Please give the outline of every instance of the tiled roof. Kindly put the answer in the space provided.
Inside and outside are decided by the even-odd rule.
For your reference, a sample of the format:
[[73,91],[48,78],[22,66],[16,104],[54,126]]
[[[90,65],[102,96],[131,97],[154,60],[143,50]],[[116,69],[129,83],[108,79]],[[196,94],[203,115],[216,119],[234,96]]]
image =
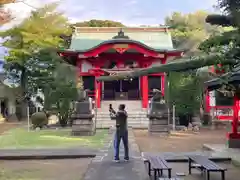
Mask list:
[[[117,35],[117,34],[122,28],[77,28],[74,34],[73,34],[71,43],[70,48],[71,50],[82,51],[90,49],[106,41],[112,40],[113,37]],[[145,44],[145,45],[157,50],[163,49],[165,50],[169,49],[173,50],[173,45],[171,36],[166,27],[162,28],[123,28],[124,34],[130,38],[130,40],[138,41],[141,43]]]
[[[205,82],[205,85],[209,91],[218,89],[223,86],[226,81],[227,81],[227,84],[238,85],[240,82],[240,72],[236,72],[232,73],[228,73],[224,74],[219,78],[216,78]],[[221,79],[225,79],[226,80],[221,80]]]

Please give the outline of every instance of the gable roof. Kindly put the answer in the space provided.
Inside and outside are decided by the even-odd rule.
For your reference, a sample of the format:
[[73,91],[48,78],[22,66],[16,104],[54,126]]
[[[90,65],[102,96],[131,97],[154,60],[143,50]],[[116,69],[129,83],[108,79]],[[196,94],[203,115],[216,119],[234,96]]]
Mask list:
[[[215,78],[211,80],[207,81],[204,83],[206,87],[209,91],[215,90],[221,88],[224,84],[226,80],[228,84],[237,85],[239,85],[240,81],[240,71],[237,72],[232,73],[228,73],[224,74],[219,78]],[[224,80],[221,79],[226,79]]]
[[125,28],[119,27],[110,28],[112,27],[103,28],[99,28],[91,27],[93,28],[85,27],[76,27],[74,34],[73,32],[70,48],[70,50],[81,51],[85,51],[97,46],[100,44],[104,43],[106,41],[113,41],[113,37],[117,35],[119,31],[123,30],[124,34],[130,38],[129,41],[133,41],[138,42],[153,49],[160,50],[174,50],[171,36],[167,28],[168,27],[148,28]]

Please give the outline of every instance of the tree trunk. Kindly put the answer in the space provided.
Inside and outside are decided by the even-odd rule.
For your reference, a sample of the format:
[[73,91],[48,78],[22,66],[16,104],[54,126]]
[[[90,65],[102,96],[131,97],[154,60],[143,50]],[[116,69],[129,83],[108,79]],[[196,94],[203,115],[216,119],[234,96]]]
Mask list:
[[27,117],[27,108],[28,104],[25,97],[26,96],[27,86],[27,77],[25,68],[23,67],[21,71],[22,71],[21,78],[20,82],[22,90],[21,94],[21,98],[20,102],[21,106],[21,120],[23,117],[23,119]]

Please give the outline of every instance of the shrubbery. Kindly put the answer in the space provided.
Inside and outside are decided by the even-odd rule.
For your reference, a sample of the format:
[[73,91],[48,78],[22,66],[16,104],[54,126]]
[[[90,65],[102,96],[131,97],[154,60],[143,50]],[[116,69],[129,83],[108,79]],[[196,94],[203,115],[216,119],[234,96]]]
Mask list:
[[40,127],[41,128],[46,125],[48,124],[48,119],[46,113],[42,112],[37,112],[33,114],[32,113],[31,120],[33,127],[34,128]]

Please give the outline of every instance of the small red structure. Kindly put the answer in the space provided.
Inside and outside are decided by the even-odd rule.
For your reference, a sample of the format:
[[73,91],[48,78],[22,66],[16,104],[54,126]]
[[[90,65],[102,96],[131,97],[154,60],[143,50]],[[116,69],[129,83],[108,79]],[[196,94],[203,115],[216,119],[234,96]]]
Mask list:
[[164,95],[165,73],[160,73],[149,76],[145,76],[128,80],[124,80],[108,82],[100,82],[96,81],[96,77],[107,75],[111,76],[124,71],[132,71],[137,69],[146,68],[158,63],[165,64],[168,58],[173,57],[181,57],[184,51],[173,49],[171,37],[166,26],[159,28],[80,28],[76,28],[71,41],[70,49],[66,50],[59,50],[59,54],[67,62],[78,67],[78,76],[82,76],[83,78],[84,89],[89,89],[93,98],[95,99],[97,107],[100,108],[102,100],[116,100],[120,99],[133,100],[142,100],[142,107],[147,109],[149,98],[153,89],[159,89]]
[[[234,86],[237,91],[235,90],[230,94],[233,94],[234,105],[232,107],[233,111],[232,120],[231,118],[232,124],[232,132],[227,134],[229,145],[230,148],[240,148],[240,132],[238,132],[238,127],[239,123],[238,119],[239,119],[240,94],[238,91],[239,91],[240,73],[236,72],[236,73],[222,75],[222,78],[227,78],[227,84]],[[210,91],[218,89],[222,87],[223,85],[223,81],[218,78],[206,82],[207,88]]]

